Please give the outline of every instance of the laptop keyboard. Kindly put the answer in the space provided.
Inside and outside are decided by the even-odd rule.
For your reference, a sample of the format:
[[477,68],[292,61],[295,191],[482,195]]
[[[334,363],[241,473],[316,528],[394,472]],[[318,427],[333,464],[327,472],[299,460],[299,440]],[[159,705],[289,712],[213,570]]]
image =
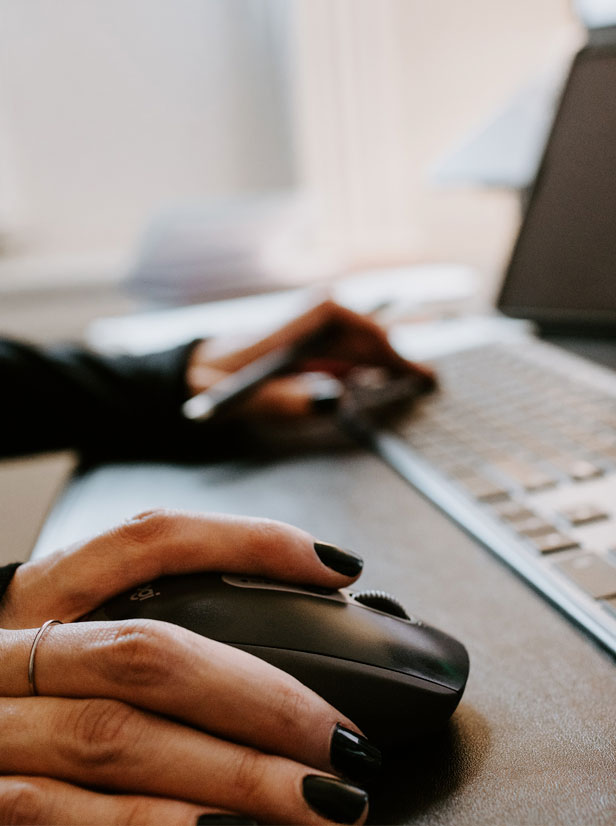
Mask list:
[[433,359],[441,389],[425,399],[391,432],[376,434],[373,445],[384,459],[476,537],[502,557],[536,587],[616,654],[616,377],[610,372],[531,338],[522,344],[482,346]]

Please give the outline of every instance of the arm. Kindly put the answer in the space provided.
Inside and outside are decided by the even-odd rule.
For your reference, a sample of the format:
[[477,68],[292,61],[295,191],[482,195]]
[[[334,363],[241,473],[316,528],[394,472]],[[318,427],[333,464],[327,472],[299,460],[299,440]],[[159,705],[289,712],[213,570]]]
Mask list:
[[142,356],[124,356],[108,357],[94,354],[76,346],[40,347],[3,339],[0,343],[0,377],[3,389],[3,427],[0,433],[0,456],[14,456],[51,450],[74,449],[106,458],[167,457],[194,451],[205,446],[204,430],[183,419],[179,409],[187,394],[185,376],[187,363],[195,344],[189,344],[165,352]]
[[[3,389],[4,427],[0,435],[0,456],[70,448],[100,459],[127,458],[205,458],[232,449],[246,452],[251,440],[250,423],[263,419],[277,423],[282,419],[303,419],[322,409],[322,374],[336,377],[343,383],[356,366],[384,368],[393,375],[413,377],[420,392],[431,389],[435,382],[431,371],[403,359],[389,344],[386,333],[374,321],[326,300],[264,337],[238,343],[237,337],[194,342],[169,351],[142,356],[102,356],[69,346],[45,349],[14,341],[0,341],[0,379]],[[290,369],[288,373],[269,380],[226,415],[204,425],[185,420],[181,413],[181,402],[274,349],[294,343],[326,326],[335,325],[336,336]]]

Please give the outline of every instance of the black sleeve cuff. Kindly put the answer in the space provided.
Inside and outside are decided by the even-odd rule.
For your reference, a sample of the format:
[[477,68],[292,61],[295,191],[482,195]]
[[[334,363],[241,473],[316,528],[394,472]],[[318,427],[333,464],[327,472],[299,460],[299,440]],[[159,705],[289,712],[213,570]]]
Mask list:
[[17,568],[24,563],[19,562],[15,563],[12,563],[0,568],[0,600],[1,600],[10,583]]
[[86,455],[96,454],[102,458],[168,457],[185,450],[193,438],[193,449],[209,441],[207,428],[196,428],[181,415],[181,406],[187,394],[185,379],[187,362],[195,342],[163,352],[139,356],[102,356],[74,346],[43,348],[17,341],[1,340],[0,345],[0,377],[3,388],[3,427],[0,433],[0,456],[14,456],[51,450],[74,449]]

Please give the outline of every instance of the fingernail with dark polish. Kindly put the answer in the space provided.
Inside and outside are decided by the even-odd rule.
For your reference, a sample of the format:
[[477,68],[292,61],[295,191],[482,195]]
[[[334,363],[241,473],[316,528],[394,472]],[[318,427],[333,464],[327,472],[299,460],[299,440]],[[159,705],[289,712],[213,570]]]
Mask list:
[[333,768],[345,776],[355,780],[368,780],[378,773],[381,767],[381,751],[370,743],[365,737],[337,723],[332,736],[330,751],[330,758]]
[[349,551],[341,549],[329,543],[315,542],[314,547],[317,554],[322,563],[337,572],[347,576],[356,576],[363,570],[363,560],[358,556]]
[[207,813],[200,815],[196,822],[196,826],[258,826],[257,821],[237,815],[232,814],[218,813]]
[[351,824],[356,822],[362,815],[368,803],[368,795],[363,789],[347,784],[335,778],[318,775],[306,775],[303,780],[303,795],[309,806],[319,815],[337,823]]
[[326,415],[333,413],[338,409],[340,401],[340,394],[335,392],[335,394],[324,392],[312,396],[310,400],[310,406],[313,413]]
[[338,408],[344,392],[344,386],[339,380],[330,375],[321,373],[305,374],[305,378],[310,377],[310,383],[311,397],[310,401],[312,412],[319,414],[330,414],[335,412]]

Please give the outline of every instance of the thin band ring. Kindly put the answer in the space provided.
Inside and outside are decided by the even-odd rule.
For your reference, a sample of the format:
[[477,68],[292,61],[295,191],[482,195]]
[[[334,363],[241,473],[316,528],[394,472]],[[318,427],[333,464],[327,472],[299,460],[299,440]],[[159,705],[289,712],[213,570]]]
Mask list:
[[56,619],[52,619],[45,622],[38,630],[35,636],[31,647],[28,666],[28,680],[31,696],[37,696],[38,692],[36,688],[34,671],[35,657],[37,648],[44,634],[49,627],[54,624],[63,624],[62,621]]

